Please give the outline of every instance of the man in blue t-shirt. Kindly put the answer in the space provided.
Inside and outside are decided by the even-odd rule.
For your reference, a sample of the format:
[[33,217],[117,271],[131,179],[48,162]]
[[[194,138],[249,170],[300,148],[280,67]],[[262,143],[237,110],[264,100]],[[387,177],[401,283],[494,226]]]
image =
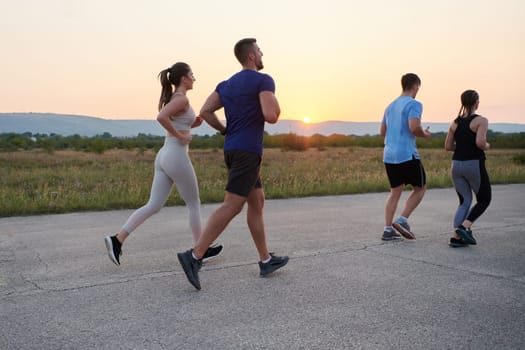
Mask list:
[[[387,241],[397,239],[402,236],[408,239],[415,239],[415,235],[411,231],[407,219],[419,204],[423,198],[426,188],[426,175],[417,150],[415,139],[419,137],[429,138],[431,134],[428,127],[425,131],[421,126],[422,104],[414,99],[422,82],[416,74],[408,73],[401,78],[402,94],[393,101],[386,109],[380,127],[380,134],[385,137],[383,159],[391,189],[385,207],[385,225],[382,240]],[[412,190],[407,199],[400,217],[394,221],[394,216],[405,185],[412,185]],[[392,229],[398,230],[398,234]]]
[[[271,76],[259,72],[263,67],[261,51],[254,38],[241,39],[235,46],[234,52],[243,69],[225,81],[218,84],[214,92],[210,95],[201,109],[200,114],[205,121],[226,137],[224,147],[224,157],[228,172],[228,179],[223,204],[211,215],[203,232],[193,249],[178,254],[179,260],[190,283],[199,290],[201,289],[198,272],[208,247],[215,241],[234,217],[241,212],[244,204],[248,203],[247,220],[251,234],[259,255],[260,276],[264,276],[284,266],[289,261],[287,256],[280,257],[268,251],[263,216],[263,210],[265,197],[260,176],[260,168],[262,159],[264,126],[265,122],[277,123],[280,113],[280,108],[274,93],[275,85]],[[226,128],[214,113],[224,107],[226,118]]]

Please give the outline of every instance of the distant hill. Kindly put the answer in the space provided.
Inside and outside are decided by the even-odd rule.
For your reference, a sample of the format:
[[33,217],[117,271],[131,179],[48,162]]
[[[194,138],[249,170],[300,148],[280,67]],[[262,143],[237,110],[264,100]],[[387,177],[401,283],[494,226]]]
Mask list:
[[[164,135],[165,131],[156,120],[127,120],[105,119],[87,116],[44,113],[0,113],[0,133],[6,133],[10,132],[17,133],[31,132],[33,134],[55,134],[67,136],[76,134],[89,137],[102,134],[107,132],[116,137],[131,137],[139,134]],[[266,124],[265,130],[270,134],[294,133],[299,135],[308,136],[319,134],[328,136],[333,134],[354,135],[360,136],[365,135],[377,135],[379,131],[379,122],[362,122],[330,121],[318,123],[305,124],[301,121],[291,120],[281,120],[276,124]],[[510,133],[515,132],[525,132],[525,124],[499,123],[490,124],[490,129],[496,132]],[[214,135],[216,131],[205,123],[199,127],[192,130],[195,135]],[[432,132],[446,132],[448,128],[448,123],[427,123],[423,122],[424,126],[429,126]]]

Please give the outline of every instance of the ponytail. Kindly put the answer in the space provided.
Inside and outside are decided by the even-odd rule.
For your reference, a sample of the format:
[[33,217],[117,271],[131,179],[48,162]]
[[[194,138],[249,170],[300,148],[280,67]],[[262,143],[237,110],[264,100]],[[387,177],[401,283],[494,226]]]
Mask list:
[[191,69],[189,65],[182,62],[178,62],[170,67],[161,71],[158,75],[162,88],[158,106],[159,111],[171,100],[173,93],[173,86],[177,87],[180,84],[182,77],[190,73]]
[[462,105],[460,108],[460,109],[457,116],[454,120],[454,123],[459,124],[459,122],[462,116],[465,112],[465,107]]
[[170,68],[163,70],[159,73],[158,77],[160,81],[162,88],[160,97],[158,105],[158,110],[160,111],[171,99],[173,92],[172,85],[169,80],[168,74],[170,70]]
[[462,104],[457,118],[454,120],[456,124],[459,123],[460,118],[464,115],[468,117],[469,116],[474,112],[476,103],[479,101],[479,94],[474,90],[467,90],[462,93],[461,98],[461,102]]

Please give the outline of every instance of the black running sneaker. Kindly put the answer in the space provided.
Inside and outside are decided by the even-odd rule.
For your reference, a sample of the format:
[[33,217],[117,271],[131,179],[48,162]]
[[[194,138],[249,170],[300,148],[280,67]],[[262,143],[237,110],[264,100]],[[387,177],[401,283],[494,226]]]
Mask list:
[[202,264],[202,260],[197,260],[193,258],[192,254],[192,250],[187,250],[186,252],[177,254],[180,263],[185,273],[188,280],[197,290],[201,290],[201,287],[198,274]]
[[469,235],[471,239],[471,243],[469,244],[473,245],[476,245],[477,243],[476,239],[473,237],[473,233],[471,228],[466,228],[466,230]]
[[467,247],[469,245],[462,240],[463,239],[458,239],[454,237],[453,237],[451,238],[450,239],[449,246],[453,248]]
[[215,244],[213,245],[212,245],[208,248],[203,257],[202,260],[203,263],[207,262],[207,261],[216,257],[222,252],[224,246]]
[[461,227],[456,228],[455,232],[465,243],[474,245],[476,242],[474,238],[464,227],[460,226]]
[[261,276],[263,276],[271,273],[284,266],[288,263],[290,257],[286,256],[282,256],[284,257],[277,256],[272,253],[270,253],[271,258],[269,262],[265,263],[259,261],[260,273]]
[[111,261],[117,265],[120,265],[119,258],[122,253],[121,249],[122,245],[116,236],[106,236],[105,239],[105,243],[108,253],[108,255]]

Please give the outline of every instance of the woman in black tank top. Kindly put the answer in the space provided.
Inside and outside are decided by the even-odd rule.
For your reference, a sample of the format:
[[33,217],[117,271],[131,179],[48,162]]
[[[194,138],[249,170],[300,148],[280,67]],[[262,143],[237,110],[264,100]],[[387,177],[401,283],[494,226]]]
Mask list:
[[471,129],[471,122],[476,118],[481,116],[474,114],[470,114],[469,116],[463,117],[458,116],[455,120],[457,126],[454,135],[455,147],[452,159],[455,160],[462,160],[485,159],[485,154],[483,149],[478,148],[476,141],[477,133]]
[[[453,151],[451,175],[459,200],[459,204],[454,217],[453,234],[449,243],[451,247],[463,247],[476,244],[471,228],[473,223],[489,206],[491,199],[491,192],[490,181],[485,166],[485,150],[490,149],[490,144],[485,140],[488,129],[488,120],[475,113],[479,105],[479,96],[475,90],[466,90],[461,96],[462,105],[458,115],[451,124],[445,142],[445,150]],[[471,209],[472,193],[476,195],[476,203]]]

